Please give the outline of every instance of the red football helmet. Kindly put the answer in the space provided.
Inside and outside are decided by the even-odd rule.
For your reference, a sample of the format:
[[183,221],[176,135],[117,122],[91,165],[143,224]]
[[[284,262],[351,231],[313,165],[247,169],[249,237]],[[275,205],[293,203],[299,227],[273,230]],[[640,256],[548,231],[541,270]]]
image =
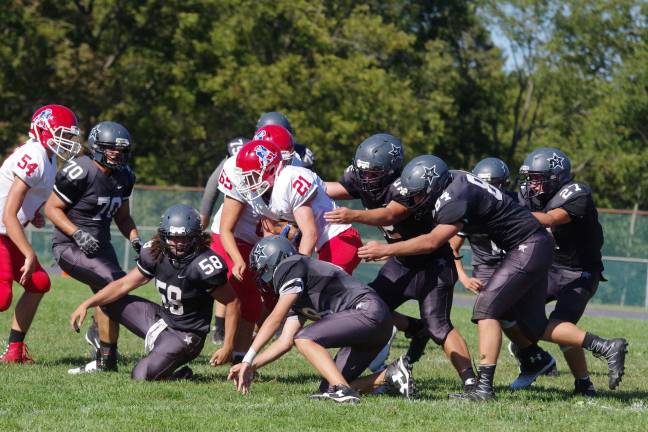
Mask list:
[[255,132],[253,139],[255,140],[272,141],[281,151],[282,158],[285,165],[290,165],[295,154],[294,141],[292,134],[285,128],[279,125],[267,125],[260,128]]
[[79,141],[80,131],[76,116],[70,109],[64,106],[52,104],[41,107],[33,114],[29,134],[31,138],[37,140],[47,149],[51,150],[64,160],[72,159],[81,150],[81,145]]
[[248,199],[255,199],[261,196],[273,187],[275,180],[283,166],[283,162],[280,149],[270,141],[257,140],[255,139],[244,145],[239,151],[236,156],[236,165],[237,171],[242,180],[236,189]]

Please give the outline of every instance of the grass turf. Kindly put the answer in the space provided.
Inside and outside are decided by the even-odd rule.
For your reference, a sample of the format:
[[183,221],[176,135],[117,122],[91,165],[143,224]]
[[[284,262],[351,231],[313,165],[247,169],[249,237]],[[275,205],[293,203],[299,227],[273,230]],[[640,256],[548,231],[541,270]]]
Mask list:
[[[593,380],[600,396],[593,399],[571,396],[573,380],[557,347],[544,344],[558,360],[560,377],[542,377],[529,391],[509,392],[506,385],[516,377],[517,369],[514,361],[503,349],[496,375],[498,402],[474,403],[448,400],[446,394],[460,390],[458,378],[440,348],[430,345],[424,357],[413,369],[421,399],[410,402],[389,396],[370,396],[355,406],[339,405],[329,401],[310,401],[307,396],[316,389],[320,378],[295,349],[283,358],[261,370],[260,380],[252,385],[252,394],[244,397],[236,393],[232,384],[226,381],[227,367],[212,368],[206,363],[215,346],[208,342],[199,358],[190,364],[197,377],[189,382],[138,383],[130,381],[130,371],[142,354],[143,342],[123,329],[120,341],[119,373],[68,376],[67,369],[88,361],[87,345],[81,336],[69,330],[68,317],[78,303],[91,293],[89,289],[68,278],[54,278],[52,291],[45,296],[27,341],[35,361],[34,366],[0,365],[0,430],[263,430],[348,430],[352,431],[399,430],[411,431],[449,429],[464,431],[610,430],[645,431],[648,423],[648,343],[645,338],[648,328],[647,321],[598,318],[583,318],[581,326],[603,336],[625,336],[630,342],[625,376],[619,390],[607,391],[607,369],[605,364],[588,355]],[[470,309],[454,308],[453,321],[466,338],[474,357],[476,352],[476,327],[469,321]],[[407,350],[407,341],[400,334],[394,343],[391,359]],[[0,314],[0,329],[8,336],[11,312]],[[157,300],[152,285],[138,289],[137,294]],[[403,310],[416,314],[414,304],[406,304]],[[20,296],[22,289],[16,286],[15,295]]]

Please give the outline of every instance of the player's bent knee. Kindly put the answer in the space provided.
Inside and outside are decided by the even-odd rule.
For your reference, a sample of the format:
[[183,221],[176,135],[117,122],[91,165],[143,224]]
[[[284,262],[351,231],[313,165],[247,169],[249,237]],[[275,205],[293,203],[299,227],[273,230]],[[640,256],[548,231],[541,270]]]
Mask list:
[[0,284],[0,312],[5,311],[11,306],[12,300],[12,282],[1,281]]
[[449,325],[445,325],[441,326],[429,327],[427,329],[430,337],[435,344],[439,346],[443,346],[447,338],[451,331],[452,331],[453,327]]
[[33,293],[41,293],[43,294],[47,292],[51,289],[51,281],[48,274],[44,271],[40,271],[32,274],[30,283],[26,290]]

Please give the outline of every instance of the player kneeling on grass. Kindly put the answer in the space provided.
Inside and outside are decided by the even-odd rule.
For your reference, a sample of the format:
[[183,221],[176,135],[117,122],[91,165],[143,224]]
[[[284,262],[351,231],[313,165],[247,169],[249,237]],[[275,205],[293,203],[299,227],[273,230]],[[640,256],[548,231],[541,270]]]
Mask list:
[[[385,371],[361,378],[357,378],[387,342],[391,335],[392,327],[389,308],[371,288],[353,278],[335,265],[298,254],[291,242],[283,237],[271,236],[258,241],[250,256],[250,267],[257,275],[258,287],[263,290],[271,290],[280,297],[275,307],[263,324],[242,362],[230,369],[229,378],[235,381],[238,390],[244,394],[248,393],[255,370],[277,359],[291,349],[294,342],[299,350],[324,378],[317,393],[311,395],[312,399],[331,399],[337,402],[359,402],[359,393],[370,392],[385,383],[407,398],[413,396],[414,384],[408,364],[401,358],[392,363]],[[257,352],[272,338],[284,319],[286,320],[281,336],[262,353],[257,356]],[[326,348],[342,347],[333,360]],[[312,319],[314,323],[302,329],[306,319]]]
[[[202,231],[199,213],[190,206],[179,204],[168,208],[162,216],[157,236],[143,246],[136,267],[125,276],[111,283],[78,306],[70,318],[71,327],[78,332],[89,308],[106,305],[108,315],[138,336],[145,339],[145,357],[137,363],[132,372],[132,378],[138,380],[184,379],[194,375],[189,367],[184,365],[198,356],[202,350],[209,328],[214,299],[224,304],[234,303],[234,307],[227,308],[224,344],[221,349],[231,354],[234,335],[239,320],[240,310],[237,297],[227,281],[227,269],[224,261],[209,249],[210,236]],[[127,293],[147,283],[153,278],[162,298],[162,306]]]

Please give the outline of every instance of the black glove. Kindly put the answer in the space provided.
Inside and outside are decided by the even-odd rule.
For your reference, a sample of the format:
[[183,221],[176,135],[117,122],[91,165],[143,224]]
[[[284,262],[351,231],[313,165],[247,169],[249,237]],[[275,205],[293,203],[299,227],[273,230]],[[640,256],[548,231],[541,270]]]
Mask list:
[[131,240],[131,244],[134,250],[139,257],[140,253],[140,252],[142,248],[142,242],[140,238],[138,237],[135,238]]
[[99,251],[100,247],[99,241],[91,234],[80,229],[74,232],[72,236],[75,242],[84,253],[87,256],[93,255]]

